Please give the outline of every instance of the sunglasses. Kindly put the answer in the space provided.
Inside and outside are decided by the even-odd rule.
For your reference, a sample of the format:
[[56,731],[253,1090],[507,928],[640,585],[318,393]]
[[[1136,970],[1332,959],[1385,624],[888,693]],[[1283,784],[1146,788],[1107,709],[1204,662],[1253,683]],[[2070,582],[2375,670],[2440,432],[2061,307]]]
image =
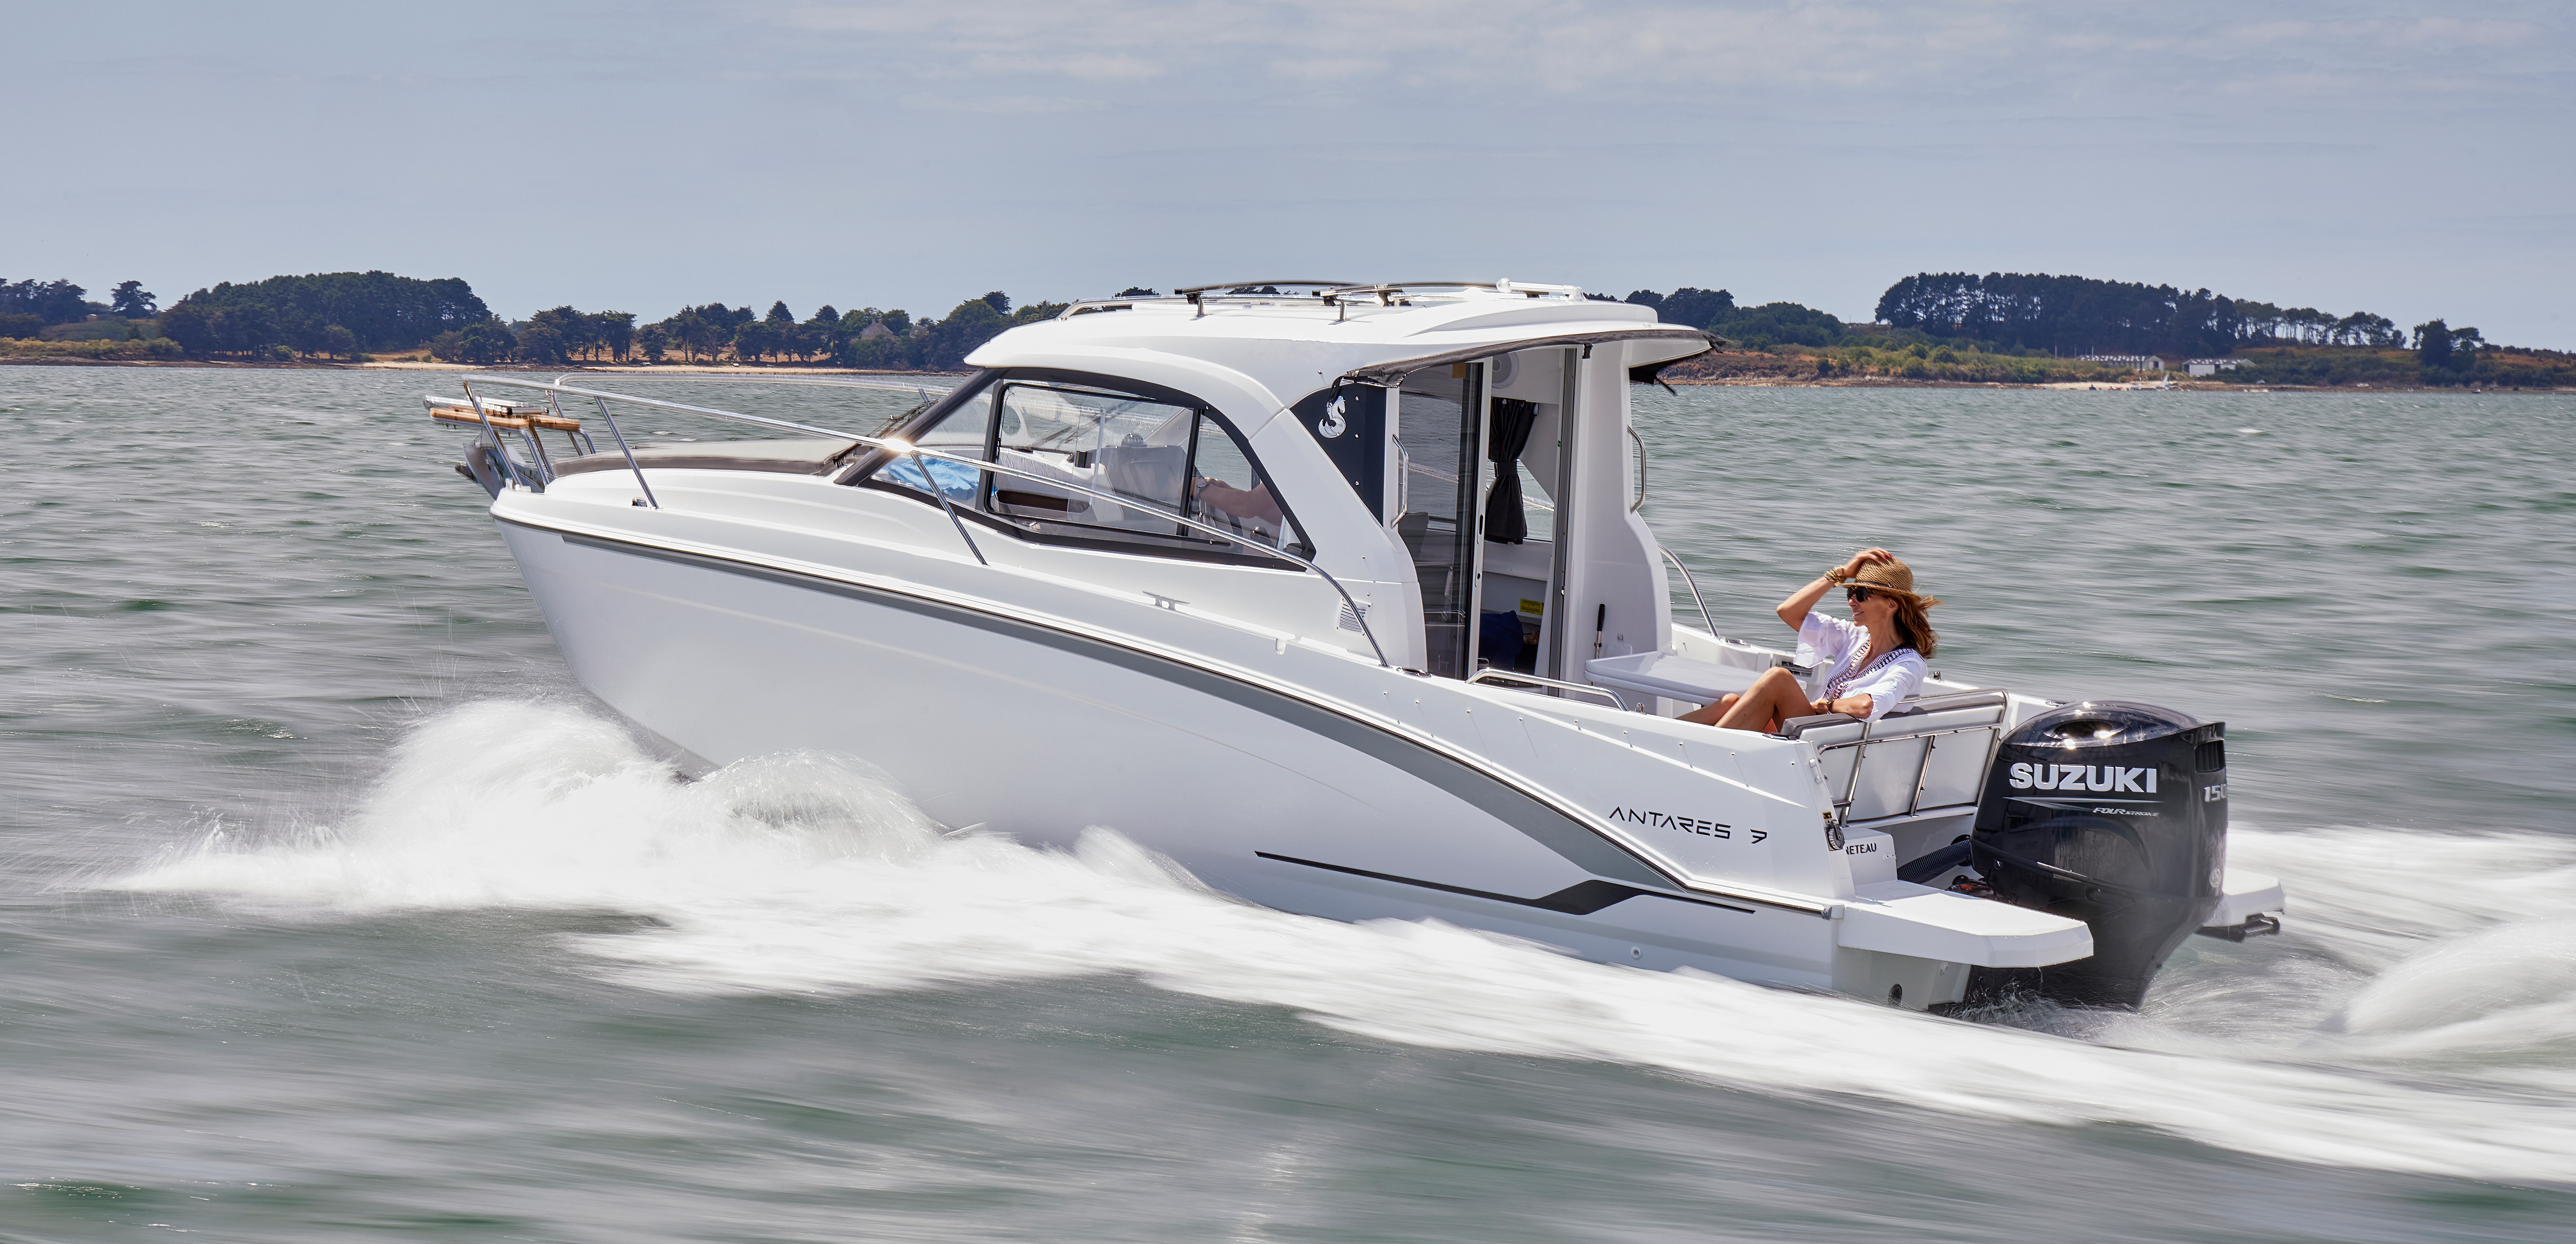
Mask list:
[[1856,604],[1865,602],[1871,598],[1872,594],[1871,589],[1865,588],[1852,588],[1846,590],[1846,600],[1848,604]]

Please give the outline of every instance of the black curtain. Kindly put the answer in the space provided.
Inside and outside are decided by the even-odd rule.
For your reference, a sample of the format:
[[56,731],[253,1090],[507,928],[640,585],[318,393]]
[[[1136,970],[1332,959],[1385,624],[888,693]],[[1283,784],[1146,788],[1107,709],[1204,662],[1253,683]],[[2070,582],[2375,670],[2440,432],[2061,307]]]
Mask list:
[[1485,511],[1484,538],[1498,543],[1519,544],[1526,541],[1528,533],[1518,462],[1529,441],[1539,410],[1536,403],[1520,399],[1494,398],[1492,404],[1488,459],[1497,466],[1495,482],[1489,493]]

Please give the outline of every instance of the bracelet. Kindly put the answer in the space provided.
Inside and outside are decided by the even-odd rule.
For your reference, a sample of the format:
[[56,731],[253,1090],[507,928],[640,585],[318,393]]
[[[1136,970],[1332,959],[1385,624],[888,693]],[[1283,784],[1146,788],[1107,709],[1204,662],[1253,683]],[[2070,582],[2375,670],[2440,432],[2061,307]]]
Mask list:
[[1823,576],[1824,580],[1830,585],[1837,585],[1843,582],[1848,576],[1848,572],[1845,567],[1838,565],[1828,570]]

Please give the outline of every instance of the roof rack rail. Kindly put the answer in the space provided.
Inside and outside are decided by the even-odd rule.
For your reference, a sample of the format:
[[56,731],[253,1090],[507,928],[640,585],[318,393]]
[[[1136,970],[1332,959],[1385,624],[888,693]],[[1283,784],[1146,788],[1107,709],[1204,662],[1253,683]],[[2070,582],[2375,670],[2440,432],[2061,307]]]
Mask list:
[[1388,282],[1371,285],[1350,285],[1322,291],[1321,297],[1325,305],[1336,306],[1345,317],[1347,310],[1344,300],[1353,297],[1375,296],[1381,306],[1393,305],[1396,296],[1418,288],[1490,289],[1506,295],[1517,293],[1530,298],[1537,298],[1553,294],[1579,298],[1583,291],[1581,286],[1520,282],[1505,279],[1497,281],[1433,280]]
[[1210,293],[1242,295],[1279,295],[1278,286],[1316,287],[1328,289],[1349,285],[1347,281],[1309,280],[1271,280],[1230,282],[1175,289],[1172,295],[1185,298],[1193,307],[1198,308],[1198,316],[1203,317],[1206,310],[1201,298]]
[[1582,286],[1504,280],[1492,281],[1430,280],[1359,284],[1341,281],[1302,280],[1238,281],[1175,288],[1170,295],[1142,295],[1077,301],[1065,307],[1058,319],[1098,311],[1122,310],[1143,299],[1179,298],[1189,303],[1203,319],[1209,297],[1296,297],[1284,286],[1308,290],[1326,306],[1336,306],[1346,318],[1348,299],[1375,296],[1381,306],[1393,305],[1399,296],[1416,289],[1490,289],[1506,295],[1518,294],[1532,299],[1550,296],[1581,297]]
[[1324,297],[1329,301],[1352,295],[1376,295],[1384,306],[1393,296],[1415,288],[1474,288],[1491,289],[1508,294],[1519,293],[1532,298],[1553,294],[1575,295],[1582,293],[1582,286],[1517,282],[1506,279],[1499,281],[1433,280],[1388,282],[1379,284],[1346,286],[1326,291]]

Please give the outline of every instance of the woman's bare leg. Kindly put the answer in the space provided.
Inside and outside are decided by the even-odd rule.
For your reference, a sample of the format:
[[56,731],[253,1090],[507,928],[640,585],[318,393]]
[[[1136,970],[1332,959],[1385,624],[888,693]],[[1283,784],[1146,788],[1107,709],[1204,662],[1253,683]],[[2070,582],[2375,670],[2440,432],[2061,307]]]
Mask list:
[[1712,726],[1743,697],[1739,693],[1728,693],[1716,701],[1681,715],[1679,720]]
[[1742,695],[1730,695],[1681,719],[1722,728],[1769,731],[1790,717],[1809,715],[1813,710],[1813,702],[1807,699],[1795,676],[1785,669],[1776,667],[1764,672]]

